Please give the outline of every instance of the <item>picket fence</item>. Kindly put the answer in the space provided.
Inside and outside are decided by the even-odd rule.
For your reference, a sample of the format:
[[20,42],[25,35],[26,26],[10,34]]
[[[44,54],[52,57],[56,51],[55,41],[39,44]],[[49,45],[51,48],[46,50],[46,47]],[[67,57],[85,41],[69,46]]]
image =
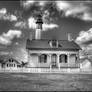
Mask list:
[[84,70],[79,68],[65,68],[57,69],[43,68],[21,68],[13,69],[1,68],[0,71],[0,73],[4,73],[8,72],[13,73],[92,73],[92,69],[88,69]]

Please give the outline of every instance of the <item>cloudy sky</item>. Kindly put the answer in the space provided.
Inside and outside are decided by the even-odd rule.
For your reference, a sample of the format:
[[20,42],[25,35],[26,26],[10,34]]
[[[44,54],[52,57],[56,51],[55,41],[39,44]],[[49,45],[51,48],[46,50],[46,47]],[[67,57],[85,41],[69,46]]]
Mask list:
[[40,10],[43,15],[43,24],[42,39],[52,39],[67,40],[67,34],[70,33],[71,33],[73,39],[84,49],[86,48],[87,50],[92,51],[92,4],[91,0],[85,0],[79,1],[81,0],[76,1],[72,0],[73,1],[67,0],[69,1],[59,1],[55,0],[47,1],[49,0],[44,1],[34,0],[19,0],[13,1],[0,1],[0,55],[8,55],[12,56],[21,61],[26,61],[27,54],[26,51],[25,46],[26,48],[26,39],[33,37],[34,39],[34,35],[31,35],[35,32],[36,26],[35,22],[36,20],[36,16],[39,12]]

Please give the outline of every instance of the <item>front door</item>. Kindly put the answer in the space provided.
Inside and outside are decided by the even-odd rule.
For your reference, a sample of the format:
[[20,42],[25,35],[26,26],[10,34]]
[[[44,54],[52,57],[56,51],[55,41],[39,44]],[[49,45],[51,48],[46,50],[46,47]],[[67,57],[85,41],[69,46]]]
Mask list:
[[57,55],[55,54],[53,54],[51,58],[51,62],[52,68],[57,68]]

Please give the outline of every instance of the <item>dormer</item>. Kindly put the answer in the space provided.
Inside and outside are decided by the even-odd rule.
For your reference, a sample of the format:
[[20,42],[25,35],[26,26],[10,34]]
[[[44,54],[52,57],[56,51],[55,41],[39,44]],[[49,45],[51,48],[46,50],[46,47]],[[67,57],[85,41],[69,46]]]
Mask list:
[[58,48],[58,40],[52,39],[54,40],[50,40],[49,43],[50,47],[53,48]]

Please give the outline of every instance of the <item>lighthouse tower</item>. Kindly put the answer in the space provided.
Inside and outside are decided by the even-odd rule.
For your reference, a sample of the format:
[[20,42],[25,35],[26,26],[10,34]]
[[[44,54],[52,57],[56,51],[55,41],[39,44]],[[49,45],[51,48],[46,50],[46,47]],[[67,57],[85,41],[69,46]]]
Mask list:
[[42,20],[42,16],[40,14],[37,16],[36,27],[35,38],[36,40],[40,40],[41,38],[41,34],[43,21]]

